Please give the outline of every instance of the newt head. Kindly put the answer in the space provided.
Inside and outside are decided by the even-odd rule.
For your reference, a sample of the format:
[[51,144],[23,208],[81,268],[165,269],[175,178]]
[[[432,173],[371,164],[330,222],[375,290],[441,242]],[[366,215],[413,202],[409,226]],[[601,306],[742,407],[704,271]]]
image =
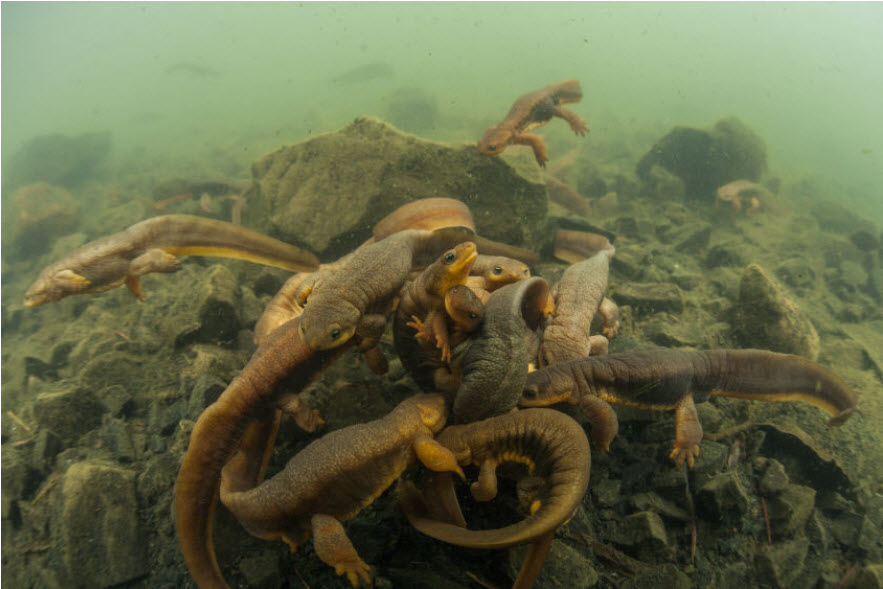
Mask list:
[[484,306],[479,297],[468,287],[464,285],[456,285],[448,290],[445,296],[445,310],[457,326],[460,329],[467,333],[471,332],[478,328],[483,318],[484,312]]
[[[445,252],[440,259],[444,268],[445,281],[449,288],[455,285],[464,283],[477,257],[477,251],[476,244],[472,242],[464,242]],[[448,290],[443,286],[442,291]]]
[[505,285],[531,277],[530,268],[524,263],[519,260],[504,256],[482,256],[483,260],[480,269],[478,262],[473,268],[473,273],[481,275],[484,279],[489,290],[494,290]]
[[477,146],[480,153],[490,156],[497,155],[503,151],[511,140],[513,134],[511,129],[497,125],[489,128],[480,139]]
[[527,381],[522,391],[521,397],[518,403],[519,407],[543,407],[558,403],[574,403],[573,382],[567,378],[554,379],[547,370],[537,370],[529,373]]
[[43,271],[27,290],[24,299],[24,307],[31,307],[37,306],[51,302],[57,301],[70,295],[87,292],[91,284],[89,280],[69,269],[54,271]]
[[352,338],[361,319],[361,314],[357,308],[342,301],[326,301],[321,301],[310,299],[304,310],[299,329],[301,338],[306,346],[314,350],[326,350],[335,348],[344,344]]

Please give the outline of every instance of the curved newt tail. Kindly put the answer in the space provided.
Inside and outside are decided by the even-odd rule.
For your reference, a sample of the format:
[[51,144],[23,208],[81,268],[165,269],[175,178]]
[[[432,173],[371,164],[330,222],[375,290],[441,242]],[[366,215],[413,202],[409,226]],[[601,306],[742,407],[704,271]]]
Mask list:
[[237,378],[233,380],[217,401],[208,407],[198,419],[191,435],[189,446],[177,478],[175,489],[175,517],[178,536],[185,562],[196,584],[202,589],[227,587],[219,568],[212,542],[212,519],[219,491],[222,469],[236,450],[250,422],[261,417],[277,400],[274,396],[275,387],[282,379],[290,376],[301,387],[306,386],[330,359],[337,356],[346,346],[327,352],[314,352],[302,343],[299,332],[300,318],[295,318],[272,332]]
[[[584,430],[571,418],[560,412],[541,409],[529,409],[509,413],[471,424],[449,427],[439,435],[438,441],[451,450],[461,464],[479,464],[481,468],[478,485],[483,493],[489,488],[496,492],[495,466],[504,462],[519,462],[527,465],[532,475],[545,481],[544,487],[531,509],[531,514],[518,523],[496,529],[484,530],[470,530],[456,524],[457,516],[443,522],[433,515],[446,500],[443,489],[418,488],[412,483],[402,483],[399,488],[399,500],[411,524],[422,533],[449,543],[470,548],[491,549],[502,548],[534,541],[555,530],[570,518],[582,499],[588,484],[590,468],[590,448]],[[490,499],[494,495],[486,494],[481,499]],[[474,484],[474,495],[479,494]]]
[[577,403],[588,397],[597,397],[610,403],[659,410],[675,409],[688,395],[696,402],[704,402],[710,395],[773,401],[803,401],[820,407],[832,416],[830,425],[840,425],[855,409],[858,397],[845,383],[828,369],[805,358],[763,350],[727,350],[689,351],[665,349],[649,349],[579,359],[547,367],[529,374],[521,404],[527,406],[540,406],[560,402]]

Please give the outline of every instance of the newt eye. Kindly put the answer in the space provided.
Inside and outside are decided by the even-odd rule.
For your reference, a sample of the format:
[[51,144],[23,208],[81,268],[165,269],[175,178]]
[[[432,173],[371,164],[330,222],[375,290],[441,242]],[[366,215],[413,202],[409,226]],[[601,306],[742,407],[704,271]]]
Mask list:
[[487,147],[492,151],[496,151],[497,149],[497,148],[496,144],[491,144]]
[[456,258],[456,256],[454,252],[447,252],[444,257],[444,262],[449,264],[454,262]]
[[469,315],[470,319],[474,319],[477,318],[478,315],[474,312],[470,312]]
[[522,395],[526,400],[532,400],[536,399],[538,395],[538,391],[530,388],[524,388]]
[[502,274],[503,269],[499,266],[495,266],[493,269],[493,274],[498,275]]
[[336,340],[340,337],[341,333],[340,329],[333,329],[329,334],[329,335],[332,340]]

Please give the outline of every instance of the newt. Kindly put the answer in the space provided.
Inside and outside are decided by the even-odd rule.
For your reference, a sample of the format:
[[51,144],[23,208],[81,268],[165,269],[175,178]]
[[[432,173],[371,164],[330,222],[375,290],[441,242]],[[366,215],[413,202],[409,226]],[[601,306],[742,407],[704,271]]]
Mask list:
[[302,295],[306,302],[300,325],[302,338],[306,345],[316,350],[330,349],[343,344],[355,335],[357,330],[369,340],[379,339],[386,321],[385,309],[402,288],[412,268],[426,266],[442,252],[469,239],[474,233],[467,227],[447,227],[434,230],[406,230],[397,232],[379,241],[363,245],[346,258],[346,262],[337,270],[328,272],[321,280],[317,280]]
[[103,292],[124,284],[137,298],[144,300],[139,277],[149,273],[170,273],[178,270],[181,263],[178,256],[215,256],[240,259],[294,271],[312,270],[318,267],[318,261],[312,253],[254,231],[218,220],[186,215],[166,215],[151,218],[133,225],[121,232],[100,238],[78,248],[60,260],[44,268],[36,280],[26,291],[24,303],[27,308],[59,300],[71,295]]
[[536,333],[543,317],[553,311],[548,283],[540,277],[532,277],[505,286],[492,293],[485,306],[484,319],[479,329],[471,338],[459,364],[463,377],[454,399],[453,416],[455,421],[462,423],[480,420],[509,411],[516,406],[524,386],[529,363],[535,355]]
[[831,414],[830,426],[840,425],[856,410],[857,396],[843,381],[827,368],[802,357],[763,350],[696,350],[648,349],[580,359],[545,367],[528,375],[520,406],[544,406],[560,402],[579,405],[591,423],[593,444],[606,451],[617,430],[616,417],[609,403],[655,410],[675,410],[676,440],[670,456],[678,466],[686,460],[692,468],[702,437],[702,428],[694,405],[714,396],[773,401],[805,401]]
[[[609,346],[606,335],[615,335],[618,323],[618,309],[612,301],[607,305],[602,304],[607,286],[610,260],[614,252],[612,248],[602,251],[587,259],[567,267],[558,282],[552,286],[551,293],[556,311],[545,320],[539,354],[539,365],[544,366],[592,355],[605,355]],[[590,328],[596,311],[603,317],[605,335],[591,335]]]
[[[462,378],[462,373],[458,366],[442,360],[441,351],[434,345],[427,346],[418,340],[413,330],[405,325],[398,317],[393,325],[394,346],[403,366],[421,389],[438,391],[452,396],[459,386]],[[455,285],[446,292],[444,298],[444,306],[446,317],[445,325],[449,336],[449,346],[454,357],[459,356],[458,347],[468,345],[467,339],[469,335],[477,330],[483,320],[484,312],[484,305],[479,297],[470,288],[463,285]]]
[[399,501],[411,524],[419,531],[439,540],[465,547],[483,549],[499,549],[529,542],[536,544],[529,552],[515,586],[528,588],[538,573],[547,549],[556,529],[566,522],[578,507],[587,489],[591,460],[589,443],[582,427],[570,417],[558,411],[527,409],[512,412],[469,424],[449,426],[436,437],[437,441],[452,452],[460,466],[478,466],[478,479],[470,487],[473,497],[479,501],[489,501],[497,495],[497,467],[506,462],[526,465],[531,486],[527,517],[517,523],[496,529],[484,530],[468,530],[454,492],[450,474],[435,475],[430,485],[402,482],[399,486]]
[[[434,230],[447,227],[465,227],[476,233],[476,226],[471,211],[465,203],[456,199],[441,197],[431,197],[411,201],[401,206],[378,222],[373,229],[373,236],[367,243],[381,240],[397,232],[410,229]],[[537,253],[527,249],[495,241],[476,234],[469,239],[476,242],[479,250],[485,254],[499,255],[517,259],[529,264],[536,264],[540,258]]]
[[583,119],[575,112],[560,105],[579,102],[582,97],[582,91],[578,80],[569,79],[546,86],[539,90],[525,94],[516,100],[503,120],[487,130],[478,142],[479,153],[490,156],[501,154],[509,144],[529,145],[533,149],[535,157],[539,165],[544,167],[548,159],[545,143],[541,137],[528,132],[547,123],[554,117],[563,118],[577,135],[583,135],[589,130]]
[[[281,539],[294,549],[312,536],[317,556],[347,578],[355,587],[360,580],[370,583],[369,566],[360,558],[340,523],[352,518],[370,504],[402,474],[406,468],[418,460],[432,470],[465,475],[451,452],[432,438],[444,426],[447,415],[446,400],[440,395],[418,394],[402,402],[387,415],[377,420],[336,430],[312,442],[289,460],[283,470],[254,487],[254,468],[226,468],[220,498],[241,524],[253,535],[268,540]],[[264,447],[267,440],[258,438],[256,449]],[[240,464],[253,464],[257,461],[249,460]]]
[[593,256],[601,251],[611,250],[611,257],[614,247],[607,236],[598,233],[560,228],[555,231],[554,240],[554,257],[564,262],[571,263],[576,263]]
[[[346,349],[346,345],[327,351],[315,351],[304,344],[300,336],[300,317],[296,317],[270,333],[241,372],[214,403],[205,409],[194,426],[187,451],[181,466],[175,486],[175,518],[178,537],[185,562],[194,580],[200,588],[226,586],[219,569],[212,542],[212,519],[220,485],[222,468],[235,452],[249,424],[256,419],[263,417],[269,409],[282,408],[291,413],[302,428],[311,432],[320,421],[317,412],[302,405],[297,396],[323,369]],[[284,381],[289,384],[285,393],[280,392],[278,385]]]
[[[397,308],[395,322],[398,327],[393,334],[402,332],[402,325],[416,330],[415,338],[421,345],[438,348],[441,352],[441,362],[450,362],[450,342],[446,306],[446,295],[449,290],[458,285],[464,285],[477,256],[476,245],[472,242],[464,242],[447,251],[436,261],[427,267],[413,280],[404,289]],[[407,338],[400,338],[401,344],[410,345]],[[398,352],[401,345],[396,345]]]
[[490,293],[505,285],[530,277],[530,267],[520,260],[500,255],[479,254],[470,272],[466,285],[479,295],[485,303]]

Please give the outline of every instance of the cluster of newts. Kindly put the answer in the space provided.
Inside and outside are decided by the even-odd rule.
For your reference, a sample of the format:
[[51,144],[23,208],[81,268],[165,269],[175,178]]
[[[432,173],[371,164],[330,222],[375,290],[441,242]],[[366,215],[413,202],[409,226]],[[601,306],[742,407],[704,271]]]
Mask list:
[[[803,400],[832,414],[831,424],[841,423],[855,409],[856,395],[823,366],[799,357],[758,350],[689,351],[660,349],[607,354],[607,339],[618,331],[616,305],[604,297],[613,246],[596,236],[561,231],[557,245],[560,257],[573,262],[554,286],[529,273],[535,254],[477,236],[469,209],[456,199],[423,199],[404,205],[377,224],[372,239],[336,262],[321,265],[312,254],[232,224],[179,214],[155,217],[80,248],[44,270],[25,296],[28,306],[124,285],[141,298],[140,276],[149,272],[173,272],[181,255],[222,255],[285,268],[296,272],[270,302],[255,329],[256,351],[241,373],[196,422],[175,488],[176,527],[186,566],[200,588],[226,587],[212,546],[212,518],[218,497],[250,533],[267,540],[280,539],[295,547],[312,537],[317,555],[354,584],[370,581],[370,571],[341,526],[397,481],[399,503],[414,528],[439,540],[480,550],[530,544],[515,586],[529,588],[539,571],[556,529],[570,518],[588,488],[591,448],[583,427],[566,414],[543,406],[559,403],[577,404],[589,422],[592,444],[606,452],[619,427],[611,403],[676,412],[676,440],[670,457],[693,466],[703,432],[694,405],[713,395],[766,400]],[[311,433],[323,420],[297,395],[345,350],[355,346],[375,372],[384,373],[387,361],[378,343],[391,317],[395,353],[423,392],[406,399],[384,418],[331,432],[311,442],[270,479],[264,475],[283,413]],[[465,479],[464,466],[479,467],[470,488],[473,499],[486,502],[497,495],[497,467],[507,461],[524,465],[518,491],[525,519],[499,529],[469,529],[454,489],[454,477]],[[418,461],[427,468],[405,480],[400,476]],[[589,333],[595,315],[604,335]]]

